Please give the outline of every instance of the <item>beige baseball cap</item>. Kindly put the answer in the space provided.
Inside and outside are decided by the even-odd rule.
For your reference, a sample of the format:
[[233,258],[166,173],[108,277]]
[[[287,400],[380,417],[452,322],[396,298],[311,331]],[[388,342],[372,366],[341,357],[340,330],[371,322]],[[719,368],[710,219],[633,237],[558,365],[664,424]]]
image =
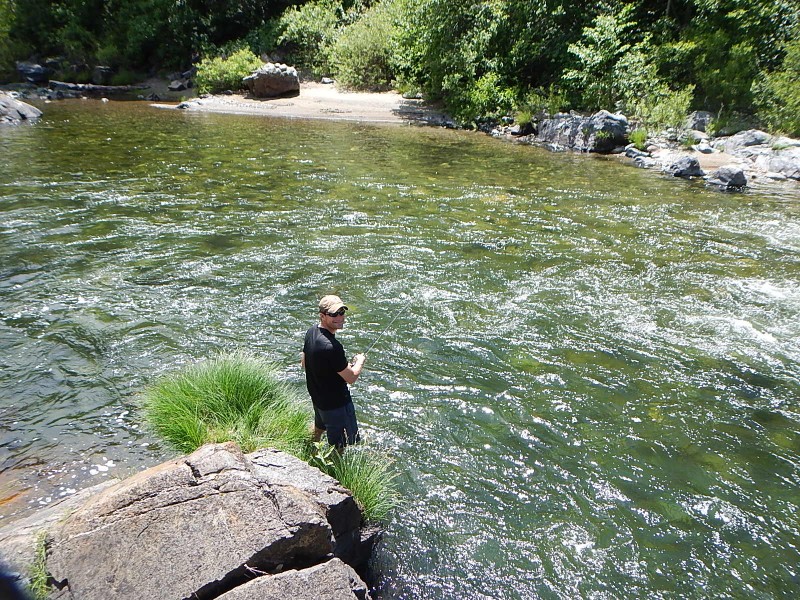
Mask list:
[[341,298],[335,295],[325,295],[319,302],[319,312],[333,313],[343,308],[348,311],[348,307],[342,302]]

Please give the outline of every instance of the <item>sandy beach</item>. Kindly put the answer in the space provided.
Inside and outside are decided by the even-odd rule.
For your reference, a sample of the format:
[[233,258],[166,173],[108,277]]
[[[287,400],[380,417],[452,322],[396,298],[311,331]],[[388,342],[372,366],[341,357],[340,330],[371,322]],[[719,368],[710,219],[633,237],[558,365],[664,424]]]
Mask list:
[[[301,84],[299,96],[270,99],[254,99],[242,94],[218,95],[201,97],[185,101],[179,105],[184,110],[195,111],[260,115],[285,118],[334,120],[381,123],[407,124],[411,123],[440,124],[447,118],[443,113],[427,106],[421,100],[404,98],[395,91],[379,93],[353,92],[340,91],[332,84],[308,82]],[[174,104],[158,104],[154,105],[163,108],[177,108]]]

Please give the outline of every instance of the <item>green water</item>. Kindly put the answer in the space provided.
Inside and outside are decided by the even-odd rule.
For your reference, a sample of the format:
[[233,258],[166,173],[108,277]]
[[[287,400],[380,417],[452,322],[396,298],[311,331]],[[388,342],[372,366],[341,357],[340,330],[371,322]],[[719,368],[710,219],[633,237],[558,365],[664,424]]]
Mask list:
[[0,130],[0,524],[112,475],[123,476],[172,455],[139,424],[135,396],[152,377],[223,350],[245,348],[276,361],[299,389],[304,384],[297,357],[320,295],[339,292],[352,310],[341,339],[350,353],[363,350],[399,312],[399,317],[369,355],[367,368],[353,391],[363,429],[395,454],[406,504],[395,516],[374,559],[375,596],[394,599],[581,598],[788,598],[800,591],[800,189],[797,184],[728,195],[606,159],[551,153],[465,132],[160,111],[142,104],[76,101],[42,105],[46,117],[36,126]]

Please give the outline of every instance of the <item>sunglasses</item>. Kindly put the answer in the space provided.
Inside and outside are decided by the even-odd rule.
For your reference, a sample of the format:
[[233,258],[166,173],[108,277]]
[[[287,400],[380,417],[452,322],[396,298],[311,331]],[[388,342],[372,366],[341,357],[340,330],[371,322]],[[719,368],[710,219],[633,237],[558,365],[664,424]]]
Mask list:
[[345,315],[346,309],[342,308],[337,311],[332,313],[330,312],[326,312],[325,314],[330,317],[342,316]]

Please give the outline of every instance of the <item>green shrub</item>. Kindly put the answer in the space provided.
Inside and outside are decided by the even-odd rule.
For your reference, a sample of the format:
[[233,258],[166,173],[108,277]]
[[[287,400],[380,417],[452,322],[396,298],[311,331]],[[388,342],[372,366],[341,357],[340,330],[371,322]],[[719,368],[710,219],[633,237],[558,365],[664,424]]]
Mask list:
[[633,116],[637,118],[650,129],[665,128],[673,128],[680,130],[685,128],[685,122],[690,108],[694,93],[694,86],[690,85],[682,90],[674,91],[669,89],[666,85],[662,84],[643,92],[639,98],[630,101],[629,106]]
[[198,93],[217,93],[227,90],[238,90],[243,88],[243,79],[261,66],[263,62],[248,49],[242,49],[226,57],[217,57],[203,60],[198,64],[196,79]]
[[309,403],[301,401],[296,392],[278,378],[276,368],[271,364],[249,354],[239,352],[218,357],[189,367],[178,373],[166,376],[146,389],[142,397],[143,413],[146,421],[155,433],[181,452],[192,452],[203,444],[236,441],[245,453],[266,447],[278,448],[305,460],[309,452],[311,412]]
[[146,77],[142,74],[126,69],[121,69],[111,77],[110,85],[120,86],[131,85],[143,81]]
[[520,110],[529,112],[533,115],[544,112],[548,115],[553,115],[567,109],[569,105],[568,99],[566,93],[561,89],[555,85],[551,85],[546,88],[538,88],[530,91],[525,95],[524,99],[520,104]]
[[277,42],[288,49],[290,61],[302,69],[308,70],[317,76],[328,75],[332,72],[330,57],[331,46],[338,32],[342,10],[341,5],[333,0],[316,0],[300,6],[293,6],[286,10],[280,18],[279,25],[282,32]]
[[310,463],[337,480],[350,491],[362,510],[365,521],[376,522],[385,520],[393,509],[401,504],[401,498],[397,487],[396,472],[392,469],[393,461],[385,449],[367,442],[348,446],[340,453],[326,443],[316,443],[314,457]]
[[757,111],[758,116],[774,131],[780,131],[792,136],[800,136],[800,39],[796,39],[787,45],[785,57],[781,68],[776,72],[762,74],[754,85],[754,95],[756,99]]
[[456,91],[457,87],[454,81],[455,76],[446,76],[443,81],[446,86],[451,90],[451,95],[448,99],[448,105],[453,117],[464,124],[472,123],[486,119],[493,120],[505,115],[510,114],[515,104],[515,94],[513,90],[503,86],[497,73],[489,71],[473,82],[464,82],[460,90]]
[[278,17],[266,21],[256,28],[252,30],[243,38],[251,50],[257,55],[271,52],[277,47],[280,34],[280,25]]
[[340,35],[332,45],[330,55],[334,75],[338,84],[345,88],[378,91],[389,89],[394,78],[392,64],[392,35],[393,27],[391,11],[391,3],[379,3],[369,10],[358,20],[343,29]]
[[629,136],[630,142],[633,143],[636,148],[640,150],[645,150],[648,137],[647,129],[642,128],[639,128],[632,130]]

